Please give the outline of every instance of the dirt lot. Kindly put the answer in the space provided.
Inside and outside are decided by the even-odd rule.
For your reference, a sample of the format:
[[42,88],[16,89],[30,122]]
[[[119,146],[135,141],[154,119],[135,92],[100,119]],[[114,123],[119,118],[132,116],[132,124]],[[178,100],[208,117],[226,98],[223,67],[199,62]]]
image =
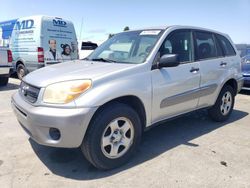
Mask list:
[[70,187],[140,187],[234,187],[250,187],[250,93],[245,92],[237,95],[235,109],[230,119],[225,123],[214,123],[207,117],[205,111],[199,111],[172,121],[152,129],[145,133],[140,147],[134,158],[126,165],[118,169],[110,171],[99,171],[92,167],[83,157],[79,149],[60,149],[41,146],[29,139],[16,120],[10,105],[10,100],[11,96],[18,88],[19,80],[11,79],[8,87],[0,88],[0,187]]

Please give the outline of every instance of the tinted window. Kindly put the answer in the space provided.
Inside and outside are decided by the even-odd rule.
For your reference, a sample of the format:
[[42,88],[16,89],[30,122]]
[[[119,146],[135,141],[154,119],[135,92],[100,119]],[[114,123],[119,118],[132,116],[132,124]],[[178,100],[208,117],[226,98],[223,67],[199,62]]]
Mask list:
[[195,38],[196,42],[197,59],[205,59],[217,57],[216,48],[216,46],[213,38],[213,34],[204,32],[196,32]]
[[93,50],[97,48],[99,46],[95,43],[87,42],[82,42],[81,50]]
[[[217,51],[217,57],[223,57],[224,56],[223,51],[219,42],[218,39],[216,37],[214,38],[216,43],[216,51]],[[214,35],[215,36],[215,35]]]
[[166,54],[178,54],[179,56],[180,62],[188,62],[192,61],[192,53],[191,32],[189,31],[176,31],[168,36],[161,47],[160,51],[160,55],[162,56]]
[[220,42],[223,49],[225,55],[227,56],[231,56],[236,55],[236,53],[234,49],[228,39],[223,36],[219,35],[217,35],[218,38]]

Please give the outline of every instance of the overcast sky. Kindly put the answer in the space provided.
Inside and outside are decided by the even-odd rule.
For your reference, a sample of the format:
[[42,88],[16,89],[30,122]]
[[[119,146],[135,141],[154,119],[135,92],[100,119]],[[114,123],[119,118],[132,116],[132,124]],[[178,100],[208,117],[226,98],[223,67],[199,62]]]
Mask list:
[[229,34],[235,43],[250,43],[250,0],[209,0],[205,1],[197,0],[115,0],[42,0],[0,0],[0,21],[26,16],[37,15],[45,15],[61,17],[70,20],[74,23],[78,38],[80,37],[81,23],[83,23],[81,38],[84,40],[89,40],[98,42],[106,39],[109,33],[113,33],[120,32],[125,26],[129,26],[131,29],[163,25],[187,25],[198,26],[217,30]]

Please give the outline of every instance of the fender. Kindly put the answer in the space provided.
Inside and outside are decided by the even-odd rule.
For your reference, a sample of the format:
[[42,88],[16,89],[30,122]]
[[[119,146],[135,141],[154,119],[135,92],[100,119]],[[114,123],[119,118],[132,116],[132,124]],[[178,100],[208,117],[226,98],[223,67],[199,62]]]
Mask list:
[[118,78],[114,79],[110,78],[97,81],[93,81],[93,87],[79,98],[75,100],[76,107],[97,107],[101,106],[110,101],[121,97],[128,96],[133,96],[137,97],[141,101],[144,106],[145,111],[147,119],[146,126],[151,124],[151,103],[152,97],[151,76],[150,71],[130,75],[122,78]]

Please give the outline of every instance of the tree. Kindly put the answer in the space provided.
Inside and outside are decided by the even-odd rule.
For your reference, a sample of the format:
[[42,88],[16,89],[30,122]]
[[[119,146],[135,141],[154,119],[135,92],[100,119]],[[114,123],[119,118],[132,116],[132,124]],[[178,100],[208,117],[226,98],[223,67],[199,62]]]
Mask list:
[[127,26],[126,26],[123,31],[127,31],[131,29]]
[[113,37],[115,35],[110,33],[108,37],[109,38]]

